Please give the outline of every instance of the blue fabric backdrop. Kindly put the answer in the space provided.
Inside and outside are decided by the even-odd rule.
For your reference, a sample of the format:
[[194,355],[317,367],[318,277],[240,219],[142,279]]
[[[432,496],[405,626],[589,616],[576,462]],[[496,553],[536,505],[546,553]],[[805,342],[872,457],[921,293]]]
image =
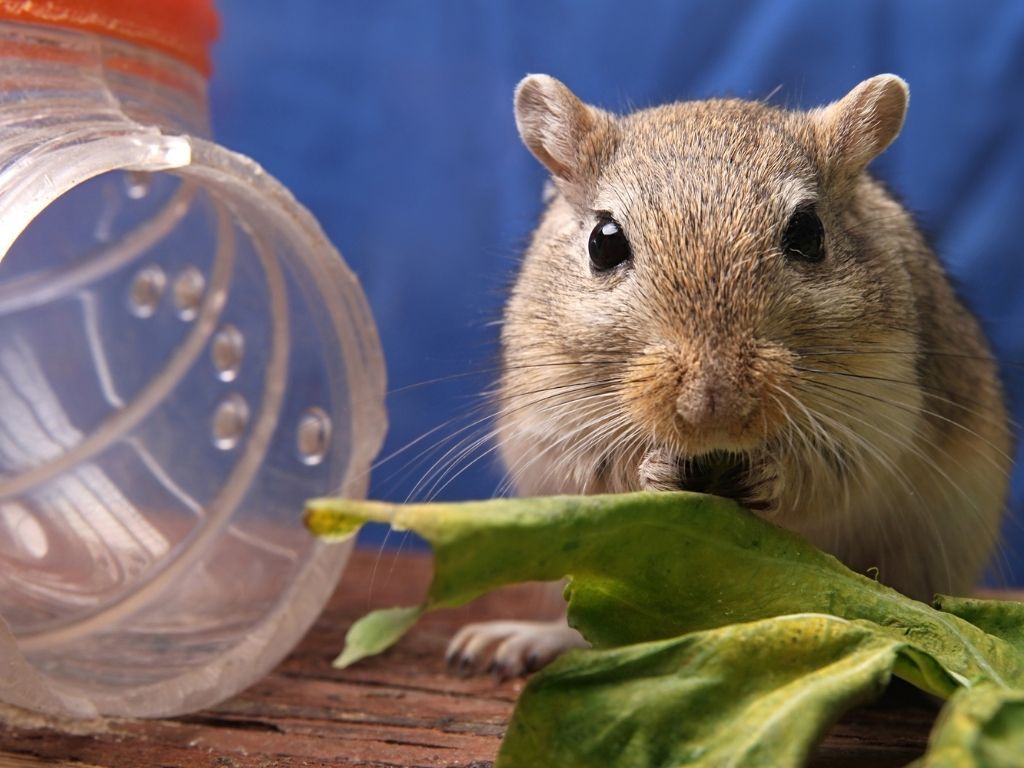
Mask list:
[[[488,381],[503,290],[540,208],[543,171],[517,140],[511,109],[511,90],[526,72],[546,72],[565,80],[582,98],[615,111],[677,99],[725,95],[760,98],[772,93],[780,105],[811,106],[832,101],[868,75],[894,71],[910,82],[912,94],[909,116],[899,141],[873,166],[918,214],[970,305],[978,312],[1002,359],[1018,422],[1024,417],[1024,3],[826,2],[791,0],[712,2],[436,2],[217,0],[224,24],[211,89],[215,136],[224,144],[256,158],[312,210],[363,282],[380,329],[389,371],[391,428],[385,455],[460,415],[463,424]],[[440,488],[415,488],[430,462],[409,465],[423,447],[435,445],[449,426],[377,470],[371,493],[391,500],[433,492],[442,498],[480,497],[492,494],[501,476],[488,455]],[[1009,524],[1007,557],[1012,579],[1024,585],[1024,533],[1019,522]],[[1012,506],[1021,520],[1024,474],[1018,465]],[[479,374],[434,384],[412,385],[469,372]]]

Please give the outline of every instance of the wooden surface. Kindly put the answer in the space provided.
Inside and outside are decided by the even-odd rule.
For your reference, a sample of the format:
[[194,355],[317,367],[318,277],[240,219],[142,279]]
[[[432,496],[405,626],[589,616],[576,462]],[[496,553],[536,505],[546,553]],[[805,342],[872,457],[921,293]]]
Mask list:
[[[430,575],[430,556],[415,554],[398,555],[357,552],[328,608],[296,650],[269,676],[224,704],[187,717],[146,721],[110,720],[64,727],[8,711],[0,731],[0,768],[59,766],[119,768],[248,768],[346,766],[458,766],[480,768],[491,766],[522,681],[497,682],[487,677],[461,679],[446,673],[442,659],[447,637],[467,620],[552,615],[559,607],[551,604],[550,593],[530,584],[486,596],[468,607],[429,615],[390,652],[341,672],[329,666],[351,621],[371,608],[416,602],[423,593]],[[903,766],[923,752],[937,706],[910,688],[895,691],[878,704],[857,710],[833,729],[813,762],[814,767]]]

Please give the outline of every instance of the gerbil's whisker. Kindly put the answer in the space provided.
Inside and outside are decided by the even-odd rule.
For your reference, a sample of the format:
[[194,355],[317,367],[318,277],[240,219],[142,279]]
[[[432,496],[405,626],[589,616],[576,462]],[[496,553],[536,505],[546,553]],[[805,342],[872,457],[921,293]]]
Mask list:
[[[1000,425],[1006,423],[1005,419],[985,411],[965,405],[941,394],[937,389],[929,387],[915,381],[907,381],[886,377],[854,373],[847,371],[839,371],[793,366],[798,372],[829,376],[836,376],[844,378],[892,384],[908,388],[912,391],[919,389],[925,392],[929,398],[958,409],[989,423]],[[980,401],[973,399],[966,400],[976,405],[980,405]]]
[[[883,405],[914,415],[928,415],[961,430],[984,443],[1012,464],[1013,460],[1005,451],[985,437],[961,423],[936,412],[923,407],[915,407],[879,396],[833,384],[826,384],[806,378],[805,382],[812,383],[832,391],[842,392],[857,397],[868,399]],[[1007,471],[987,455],[986,458],[992,466],[1000,470],[1002,474],[1007,475]]]

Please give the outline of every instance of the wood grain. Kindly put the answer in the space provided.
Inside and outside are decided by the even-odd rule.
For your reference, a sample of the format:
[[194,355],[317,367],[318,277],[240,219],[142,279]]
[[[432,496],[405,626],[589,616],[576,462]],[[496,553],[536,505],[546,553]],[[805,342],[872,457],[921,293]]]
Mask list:
[[[51,766],[88,768],[269,768],[278,766],[399,768],[445,766],[490,767],[523,681],[496,682],[488,677],[460,679],[447,673],[441,657],[449,635],[467,620],[555,615],[559,607],[539,585],[526,585],[495,592],[463,608],[440,612],[428,616],[390,652],[341,672],[329,666],[351,621],[372,608],[415,603],[424,594],[431,570],[429,555],[384,553],[357,552],[329,605],[305,639],[273,673],[239,695],[218,706],[189,716],[162,720],[110,720],[67,728],[40,720],[0,724],[0,768]],[[937,704],[908,687],[896,687],[880,703],[854,711],[833,729],[811,764],[816,767],[903,766],[923,752]]]

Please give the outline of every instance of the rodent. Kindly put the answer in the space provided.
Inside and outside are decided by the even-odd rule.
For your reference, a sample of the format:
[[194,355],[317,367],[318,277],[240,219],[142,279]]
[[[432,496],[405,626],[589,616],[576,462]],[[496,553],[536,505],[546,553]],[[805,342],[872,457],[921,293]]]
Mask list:
[[974,586],[996,546],[1007,492],[1012,440],[997,366],[976,320],[962,304],[910,214],[864,169],[898,136],[910,96],[905,82],[892,74],[869,78],[830,106],[798,112],[738,99],[679,102],[618,116],[585,104],[556,78],[531,74],[515,90],[515,117],[522,141],[553,177],[553,192],[523,260],[503,315],[496,429],[497,447],[518,495],[615,492],[654,488],[693,489],[733,497],[767,519],[803,535],[853,568],[918,599],[930,600],[934,592],[965,594]]

